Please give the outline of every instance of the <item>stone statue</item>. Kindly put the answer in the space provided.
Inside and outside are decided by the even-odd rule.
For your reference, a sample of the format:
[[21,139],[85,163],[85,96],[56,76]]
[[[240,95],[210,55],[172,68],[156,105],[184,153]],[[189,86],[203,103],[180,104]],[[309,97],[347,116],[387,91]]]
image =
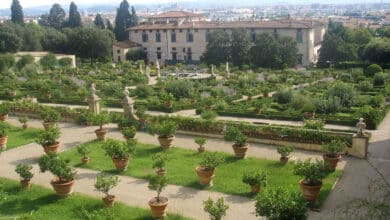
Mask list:
[[230,73],[229,64],[230,63],[226,62],[226,70],[227,78],[230,78]]
[[160,78],[161,77],[160,68],[159,62],[157,58],[156,61],[156,65],[157,73],[157,77]]
[[100,99],[96,94],[96,90],[95,85],[96,84],[92,83],[90,89],[91,94],[90,95],[88,102],[89,102],[89,110],[95,114],[99,114],[100,112]]
[[142,75],[144,73],[142,64],[140,62],[139,66],[139,70]]
[[364,130],[366,128],[366,124],[364,123],[364,119],[362,118],[360,118],[358,123],[356,124],[357,130],[358,128],[356,136],[361,137],[365,137]]
[[211,65],[211,75],[214,76],[215,76],[214,67],[214,65]]
[[139,120],[135,113],[134,107],[133,106],[135,102],[130,96],[129,98],[129,93],[127,89],[125,88],[123,93],[124,93],[125,96],[122,102],[124,110],[124,115],[125,117],[129,117],[135,120]]
[[148,78],[150,78],[150,67],[148,66],[146,66],[145,71]]
[[179,72],[180,72],[178,68],[179,67],[175,67],[176,78],[179,78]]

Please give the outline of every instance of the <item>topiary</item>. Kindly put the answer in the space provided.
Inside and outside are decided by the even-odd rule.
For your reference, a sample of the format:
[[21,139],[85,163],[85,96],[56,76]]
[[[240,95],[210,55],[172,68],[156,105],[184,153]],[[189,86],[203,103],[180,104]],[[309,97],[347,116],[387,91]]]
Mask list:
[[383,72],[382,67],[377,64],[370,64],[372,65],[368,66],[364,73],[366,73],[364,74],[368,77],[371,77],[375,75],[376,73]]
[[203,202],[204,211],[208,213],[209,213],[210,217],[212,217],[212,219],[219,220],[224,216],[226,215],[226,211],[228,210],[229,206],[224,203],[224,199],[223,198],[219,198],[215,203],[210,197],[208,200],[204,201]]

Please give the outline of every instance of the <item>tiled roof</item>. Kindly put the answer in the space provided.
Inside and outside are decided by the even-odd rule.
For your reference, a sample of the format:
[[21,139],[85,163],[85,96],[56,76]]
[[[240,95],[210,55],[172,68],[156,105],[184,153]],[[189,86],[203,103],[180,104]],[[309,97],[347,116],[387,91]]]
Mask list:
[[199,14],[183,11],[168,11],[170,12],[159,13],[161,14],[153,15],[148,17],[149,19],[164,18],[171,18],[188,17],[204,17],[200,14]]
[[143,46],[139,44],[128,40],[126,41],[118,41],[114,43],[114,46],[121,48],[127,48],[138,47]]
[[313,23],[309,21],[304,21],[288,19],[284,19],[282,20],[260,21],[245,21],[223,22],[210,22],[206,21],[192,22],[185,22],[179,25],[174,23],[154,24],[146,24],[132,27],[127,30],[144,30],[165,29],[195,29],[193,28],[200,29],[220,29],[243,28],[296,28],[309,29],[314,27],[312,26],[321,25],[316,22]]

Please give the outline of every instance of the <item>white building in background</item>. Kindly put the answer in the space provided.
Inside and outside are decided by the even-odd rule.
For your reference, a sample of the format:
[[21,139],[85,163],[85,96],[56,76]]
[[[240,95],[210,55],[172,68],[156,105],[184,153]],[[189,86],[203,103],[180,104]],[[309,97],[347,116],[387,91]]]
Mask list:
[[230,34],[233,29],[243,28],[247,30],[254,42],[256,34],[268,32],[275,37],[284,36],[289,36],[297,40],[299,52],[299,64],[306,66],[317,62],[319,49],[325,33],[325,24],[319,22],[288,19],[264,21],[245,21],[223,22],[213,22],[207,21],[202,15],[181,11],[172,11],[148,17],[148,23],[129,28],[129,39],[132,43],[139,44],[146,53],[149,61],[153,62],[158,59],[160,63],[174,63],[180,61],[191,63],[198,63],[206,48],[209,33],[216,30],[222,30]]

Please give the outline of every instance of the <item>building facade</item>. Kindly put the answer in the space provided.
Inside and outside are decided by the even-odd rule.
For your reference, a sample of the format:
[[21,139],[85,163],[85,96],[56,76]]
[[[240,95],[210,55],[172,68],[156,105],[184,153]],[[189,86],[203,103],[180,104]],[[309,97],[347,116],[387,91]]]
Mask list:
[[113,51],[112,49],[113,55],[113,62],[117,63],[119,62],[126,61],[126,55],[129,50],[134,50],[143,48],[142,47],[142,45],[129,41],[118,41],[120,42],[115,42],[113,45]]
[[190,63],[199,61],[207,46],[209,33],[216,30],[222,30],[230,34],[233,29],[243,28],[247,30],[250,37],[254,43],[256,34],[267,32],[277,38],[280,36],[290,36],[298,42],[299,56],[298,60],[301,65],[306,66],[317,62],[319,49],[325,33],[325,25],[319,22],[307,21],[302,21],[289,19],[265,21],[246,21],[224,22],[210,22],[203,19],[199,15],[186,12],[167,12],[159,15],[150,17],[148,23],[133,27],[128,29],[130,41],[142,45],[142,49],[146,52],[149,61],[154,63],[157,59],[161,63],[167,63],[181,61]]

